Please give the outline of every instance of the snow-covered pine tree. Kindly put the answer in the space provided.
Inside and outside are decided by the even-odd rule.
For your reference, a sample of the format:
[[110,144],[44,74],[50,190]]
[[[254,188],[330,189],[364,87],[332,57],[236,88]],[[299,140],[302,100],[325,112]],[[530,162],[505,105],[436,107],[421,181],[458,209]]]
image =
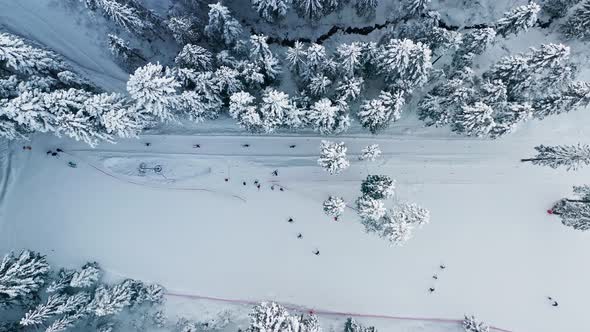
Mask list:
[[381,91],[380,95],[376,99],[366,100],[361,106],[357,114],[359,121],[363,127],[368,129],[373,134],[387,127],[391,123],[398,120],[401,116],[402,107],[405,101],[404,95],[402,91],[397,91],[393,93],[385,91]]
[[362,88],[363,90],[364,80],[360,77],[355,77],[351,78],[345,78],[339,81],[338,85],[335,89],[339,99],[347,101],[353,101],[357,99],[361,94]]
[[255,98],[248,92],[241,91],[231,95],[229,105],[229,113],[231,117],[237,120],[239,125],[248,131],[256,133],[259,132],[264,132],[268,129],[263,126],[262,118],[255,105]]
[[56,320],[50,325],[45,329],[45,332],[59,332],[64,331],[72,327],[80,320],[85,317],[85,312],[77,312],[71,314],[65,315],[61,317]]
[[362,194],[370,197],[374,199],[387,199],[393,197],[395,190],[395,181],[386,175],[368,175],[366,179],[362,182],[361,186],[361,190]]
[[571,227],[577,230],[584,231],[590,230],[590,203],[584,200],[580,200],[562,199],[553,206],[552,210],[552,214],[558,215],[561,219],[562,224],[566,226]]
[[474,103],[477,98],[475,89],[472,88],[469,80],[465,80],[463,76],[471,76],[471,68],[464,67],[461,74],[452,77],[448,80],[443,82],[430,91],[418,104],[418,113],[420,119],[426,121],[426,126],[444,126],[452,123],[456,113],[461,111],[463,106],[469,104]]
[[531,162],[535,165],[548,166],[555,169],[559,167],[564,167],[568,170],[576,170],[582,166],[590,164],[590,146],[580,144],[576,145],[565,145],[549,146],[541,145],[534,147],[538,154],[532,158],[521,159],[522,162]]
[[361,150],[361,155],[359,156],[359,160],[362,160],[375,161],[382,153],[380,149],[378,144],[372,144],[367,146]]
[[97,121],[100,130],[105,132],[111,136],[117,136],[123,138],[137,137],[141,131],[151,123],[151,118],[146,114],[144,110],[134,108],[129,100],[125,96],[114,93],[102,93],[93,96],[85,100],[82,106],[83,110]]
[[402,202],[395,206],[390,212],[392,219],[399,221],[402,221],[408,224],[416,226],[422,226],[430,222],[430,212],[426,209],[414,203],[410,203]]
[[483,53],[488,46],[493,42],[496,36],[496,31],[492,28],[489,27],[485,28],[479,28],[471,30],[463,35],[462,42],[459,47],[453,58],[453,66],[456,68],[462,68],[466,66],[471,66],[472,61],[475,56]]
[[307,59],[307,52],[304,44],[299,41],[295,41],[293,47],[288,47],[285,56],[285,58],[290,69],[294,71],[295,73],[300,74],[304,70]]
[[33,47],[27,44],[20,38],[11,34],[0,32],[0,69],[5,69],[13,73],[28,75],[39,73],[43,74],[59,72],[65,69],[65,64],[61,61],[59,56],[53,52]]
[[396,219],[397,215],[393,215],[393,211],[388,211],[383,217],[381,221],[381,231],[379,235],[383,238],[387,240],[392,244],[398,246],[402,246],[412,237],[413,229],[413,225],[403,218]]
[[286,14],[291,4],[291,0],[251,0],[252,6],[258,13],[261,18],[270,23],[275,22],[283,18]]
[[330,216],[338,217],[339,216],[344,212],[346,205],[343,199],[343,198],[335,196],[329,196],[329,198],[324,201],[323,204],[323,209],[326,214]]
[[224,66],[220,66],[215,72],[214,74],[218,88],[220,92],[226,95],[230,95],[235,92],[242,90],[244,87],[242,83],[239,79],[239,72],[235,69]]
[[273,331],[277,332],[282,331],[290,331],[290,315],[284,307],[274,302],[262,302],[254,307],[249,315],[250,319],[250,324],[246,332],[269,332]]
[[125,308],[131,306],[131,301],[134,295],[129,283],[125,281],[121,283],[110,287],[101,284],[95,291],[93,300],[89,305],[89,309],[95,316],[101,317],[116,314],[120,312]]
[[186,44],[176,57],[175,60],[176,65],[183,67],[190,68],[194,69],[198,71],[205,71],[211,69],[212,61],[212,54],[206,49],[200,46],[191,44]]
[[81,270],[77,271],[73,274],[71,279],[69,283],[70,286],[76,288],[85,288],[90,287],[97,283],[101,276],[102,272],[97,262],[89,262],[82,267]]
[[0,75],[0,99],[9,99],[18,96],[19,92],[17,88],[19,84],[19,80],[16,75],[10,75],[10,76],[2,78]]
[[25,316],[20,320],[19,324],[25,327],[30,326],[34,327],[39,326],[47,322],[47,320],[54,316],[59,314],[58,308],[64,304],[67,298],[67,295],[58,294],[50,295],[46,302],[38,305],[34,308],[25,313]]
[[531,118],[533,113],[533,109],[531,105],[526,102],[522,104],[518,103],[509,103],[494,116],[495,125],[490,133],[491,138],[496,138],[512,132],[523,122]]
[[344,76],[351,78],[358,74],[362,67],[362,57],[363,45],[358,42],[353,42],[349,44],[341,44],[337,46],[336,53],[336,59]]
[[310,79],[309,84],[308,82],[307,88],[312,96],[319,97],[320,97],[326,94],[332,82],[329,78],[321,74],[318,74]]
[[250,41],[251,47],[249,56],[251,61],[252,61],[262,69],[262,73],[265,75],[268,80],[274,80],[281,70],[280,64],[278,59],[274,55],[271,50],[267,42],[267,37],[263,35],[250,35]]
[[465,317],[463,321],[463,329],[467,332],[489,332],[489,328],[488,325],[483,322],[479,321],[472,315],[471,316],[465,315]]
[[386,214],[386,209],[383,201],[379,199],[375,199],[366,195],[364,195],[359,197],[356,201],[357,213],[363,222],[368,232],[377,232],[380,228],[377,222]]
[[0,307],[11,305],[21,305],[27,303],[30,299],[34,297],[39,290],[44,284],[50,268],[46,261],[45,257],[35,252],[24,250],[16,258],[12,252],[4,256],[0,264]]
[[149,24],[146,20],[142,19],[136,9],[123,3],[113,0],[96,0],[96,3],[104,14],[104,16],[111,20],[118,25],[130,32],[139,35],[143,34],[146,28],[146,23]]
[[590,103],[590,83],[579,81],[568,84],[566,88],[559,92],[543,96],[533,101],[533,116],[537,118],[542,119],[547,116],[571,111],[578,108],[585,107]]
[[222,41],[225,45],[230,46],[234,45],[241,35],[243,30],[241,24],[236,19],[231,16],[229,9],[218,2],[218,3],[209,5],[208,22],[204,29],[206,36],[211,40],[215,42]]
[[542,4],[542,12],[546,14],[552,18],[559,18],[563,17],[567,15],[570,8],[572,8],[577,4],[583,0],[545,0]]
[[330,135],[342,133],[347,130],[350,125],[350,120],[348,114],[346,104],[342,105],[343,102],[337,102],[337,104],[333,104],[329,99],[323,98],[313,104],[308,111],[306,115],[306,119],[311,125],[314,130],[317,131],[323,135]]
[[174,118],[174,111],[177,106],[178,98],[176,89],[180,87],[180,83],[159,64],[148,63],[148,64],[137,69],[130,77],[127,83],[127,90],[132,98],[140,108],[142,108],[159,119],[163,121],[169,120]]
[[375,14],[376,8],[378,5],[378,0],[355,0],[354,7],[355,5],[355,10],[358,16],[372,16]]
[[306,55],[306,61],[304,65],[304,69],[301,75],[305,80],[309,80],[312,77],[321,73],[321,74],[330,75],[335,69],[335,63],[328,55],[324,46],[319,44],[313,43],[307,48]]
[[263,93],[262,98],[262,102],[259,109],[262,121],[262,125],[266,133],[273,132],[278,127],[282,126],[294,128],[298,127],[301,120],[299,119],[298,110],[296,106],[286,93],[268,87]]
[[385,77],[386,81],[390,84],[392,88],[398,88],[410,92],[415,88],[420,87],[426,83],[432,66],[431,59],[431,51],[427,46],[419,42],[415,44],[412,40],[406,39],[401,40],[397,39],[391,39],[379,49],[382,50],[378,53],[377,64],[378,69]]
[[322,332],[322,330],[318,320],[317,316],[313,314],[303,315],[298,316],[291,316],[290,318],[289,325],[290,331],[295,332]]
[[339,143],[322,140],[320,147],[320,156],[317,163],[329,173],[333,175],[341,173],[345,169],[349,167],[350,163],[346,158],[346,154],[347,148],[343,142]]
[[193,44],[197,43],[199,41],[200,35],[198,31],[200,30],[197,23],[197,20],[190,16],[174,16],[169,19],[168,23],[168,27],[172,33],[173,37],[180,45]]
[[565,23],[561,26],[561,30],[565,33],[566,36],[573,38],[588,39],[590,36],[590,0],[586,0],[573,12]]
[[141,54],[139,50],[131,48],[128,42],[117,36],[112,34],[108,34],[108,42],[109,48],[112,54],[119,59],[125,64],[130,65],[134,62],[140,60],[145,62],[147,61]]
[[365,327],[360,324],[360,323],[356,322],[353,318],[350,317],[346,320],[344,328],[344,332],[377,332],[377,330],[373,327]]
[[526,5],[518,6],[507,12],[504,15],[501,19],[496,22],[496,30],[497,34],[503,37],[506,37],[511,34],[517,34],[523,31],[525,31],[534,26],[537,21],[538,14],[541,9],[539,5],[531,1]]
[[294,5],[298,13],[302,16],[306,18],[316,20],[323,16],[326,12],[325,4],[328,2],[324,0],[293,0]]
[[492,130],[496,125],[494,118],[494,110],[489,106],[482,102],[477,102],[471,106],[464,105],[461,110],[455,115],[452,130],[458,133],[470,136],[482,137],[489,135]]
[[405,3],[406,1],[404,8],[408,10],[408,14],[410,15],[417,16],[426,12],[429,4],[431,0],[406,0]]

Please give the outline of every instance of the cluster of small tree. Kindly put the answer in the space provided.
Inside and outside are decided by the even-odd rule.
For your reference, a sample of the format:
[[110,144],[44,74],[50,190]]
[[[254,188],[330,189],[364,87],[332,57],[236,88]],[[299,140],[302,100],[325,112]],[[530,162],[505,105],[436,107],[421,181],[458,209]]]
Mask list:
[[27,328],[42,328],[47,332],[55,332],[83,326],[87,329],[99,330],[103,327],[121,323],[115,317],[125,311],[130,315],[130,308],[137,312],[148,312],[153,309],[153,305],[163,302],[163,288],[155,284],[145,284],[139,281],[128,279],[113,285],[106,285],[100,281],[102,272],[97,263],[88,263],[78,270],[61,269],[55,275],[51,273],[45,257],[35,252],[24,250],[18,256],[11,253],[5,255],[0,264],[0,312],[0,326],[11,327],[11,332]]
[[462,325],[465,332],[489,332],[490,330],[489,326],[483,322],[479,321],[472,315],[471,316],[465,315]]
[[[569,110],[573,107],[582,106],[588,104],[587,83],[572,83],[574,67],[569,60],[570,48],[560,44],[545,44],[538,49],[532,48],[529,52],[503,58],[480,77],[476,77],[469,67],[465,67],[453,74],[450,79],[435,86],[418,104],[419,116],[429,125],[441,126],[450,124],[454,132],[466,135],[480,137],[485,136],[495,138],[511,132],[522,122],[534,116],[540,118],[547,115]],[[484,37],[485,45],[488,39]]]
[[590,230],[590,186],[586,185],[582,186],[574,186],[573,191],[576,196],[575,198],[563,198],[554,205],[551,210],[551,214],[558,215],[565,226],[571,227],[577,230],[585,231]]
[[70,71],[55,53],[28,45],[23,39],[3,32],[0,36],[0,135],[9,139],[23,138],[34,132],[50,132],[59,136],[64,135],[94,145],[101,141],[113,141],[115,137],[134,137],[149,123],[149,117],[141,110],[135,109],[127,97],[114,93],[97,93],[97,89],[76,74]]
[[430,215],[429,211],[413,203],[399,203],[389,210],[385,208],[385,200],[393,197],[395,192],[395,181],[385,175],[370,175],[361,183],[361,196],[357,199],[356,204],[357,212],[365,229],[369,233],[374,233],[396,245],[402,245],[410,238],[415,227],[423,226],[430,221]]

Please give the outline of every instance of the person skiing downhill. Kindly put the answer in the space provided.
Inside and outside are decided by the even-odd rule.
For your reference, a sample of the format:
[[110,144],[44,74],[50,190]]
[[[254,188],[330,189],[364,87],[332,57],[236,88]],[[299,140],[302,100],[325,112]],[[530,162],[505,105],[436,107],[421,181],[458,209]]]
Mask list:
[[48,150],[46,153],[46,155],[52,155],[53,153],[53,151],[52,150]]
[[289,218],[288,221],[289,223],[293,223],[294,222],[293,218]]
[[297,146],[293,144],[294,145],[290,145],[289,148],[294,148]]
[[271,174],[274,176],[278,176],[278,170],[275,169]]
[[314,255],[319,256],[320,252],[320,251],[316,249],[314,252]]
[[432,294],[435,290],[435,288],[431,287],[429,289],[430,294],[431,292]]

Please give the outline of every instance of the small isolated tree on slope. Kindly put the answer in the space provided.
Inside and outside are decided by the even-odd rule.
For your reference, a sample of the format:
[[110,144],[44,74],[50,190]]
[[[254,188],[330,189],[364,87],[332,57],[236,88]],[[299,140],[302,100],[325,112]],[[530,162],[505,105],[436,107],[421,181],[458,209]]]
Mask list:
[[362,182],[361,186],[361,190],[362,194],[370,197],[374,199],[385,199],[393,197],[395,190],[395,181],[386,175],[368,175],[366,179]]
[[547,146],[544,145],[536,146],[537,155],[532,158],[521,159],[522,162],[531,162],[535,165],[548,166],[555,169],[562,166],[568,170],[577,170],[579,167],[590,164],[590,146],[578,144],[579,145],[569,145]]
[[345,169],[349,167],[350,163],[346,158],[346,154],[347,148],[343,142],[339,143],[322,140],[320,147],[320,156],[318,160],[318,164],[322,167],[328,172],[333,175],[338,174]]
[[331,196],[326,200],[324,201],[323,205],[323,209],[326,214],[330,216],[338,217],[339,216],[344,212],[346,205],[342,197]]
[[539,5],[531,1],[529,4],[516,7],[510,11],[505,13],[503,17],[496,23],[496,31],[498,35],[505,37],[511,34],[517,34],[530,28],[536,23],[538,14],[541,9]]
[[489,332],[490,330],[488,325],[483,322],[476,320],[476,319],[472,314],[471,316],[465,315],[465,317],[462,324],[465,331],[466,332]]
[[361,150],[361,155],[359,156],[359,160],[362,160],[375,161],[382,153],[380,149],[378,144],[371,144],[373,145],[369,145]]

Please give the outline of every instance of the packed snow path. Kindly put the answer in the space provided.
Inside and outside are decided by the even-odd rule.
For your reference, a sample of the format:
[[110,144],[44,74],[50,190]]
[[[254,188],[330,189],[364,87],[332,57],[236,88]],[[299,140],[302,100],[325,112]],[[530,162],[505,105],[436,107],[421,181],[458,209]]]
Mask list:
[[[465,313],[475,313],[492,324],[515,331],[553,331],[562,329],[565,321],[573,327],[590,326],[590,319],[584,313],[590,268],[584,257],[590,249],[589,235],[562,226],[556,218],[544,212],[554,201],[569,194],[572,185],[582,184],[589,178],[590,168],[571,173],[519,163],[519,159],[533,154],[533,146],[542,143],[516,136],[496,142],[459,139],[395,138],[343,138],[353,159],[351,168],[339,176],[329,176],[316,163],[320,137],[188,136],[151,136],[90,149],[83,145],[41,135],[32,141],[33,151],[21,151],[17,145],[12,153],[23,156],[11,165],[20,170],[12,188],[4,197],[5,218],[0,231],[2,250],[26,247],[50,253],[56,264],[78,265],[87,260],[97,260],[107,269],[131,277],[157,281],[176,291],[231,298],[272,299],[340,311],[370,312],[405,316],[460,317]],[[383,240],[364,233],[353,211],[347,211],[338,223],[322,213],[321,202],[331,194],[342,195],[350,203],[357,197],[361,180],[370,172],[390,175],[398,180],[398,199],[415,201],[432,210],[432,223],[416,233],[404,248],[392,248]],[[385,157],[373,163],[354,161],[361,148],[372,143],[380,143]],[[138,165],[146,160],[161,163],[167,183],[154,174],[138,175]],[[78,168],[67,167],[72,157],[62,153],[58,158],[45,155],[47,150],[59,147],[76,157]],[[120,178],[163,187],[150,189],[107,176],[88,165],[92,164]],[[196,187],[211,191],[174,191],[168,187]],[[545,300],[546,295],[559,299],[560,306],[554,309]],[[272,182],[285,187],[285,191],[271,190]],[[243,196],[246,202],[233,199],[229,195]],[[256,179],[264,185],[258,190],[253,183]],[[280,170],[277,178],[271,174],[274,169]],[[313,254],[315,249],[321,250],[320,257]],[[448,268],[438,271],[442,262]],[[436,272],[439,280],[430,278]]]

